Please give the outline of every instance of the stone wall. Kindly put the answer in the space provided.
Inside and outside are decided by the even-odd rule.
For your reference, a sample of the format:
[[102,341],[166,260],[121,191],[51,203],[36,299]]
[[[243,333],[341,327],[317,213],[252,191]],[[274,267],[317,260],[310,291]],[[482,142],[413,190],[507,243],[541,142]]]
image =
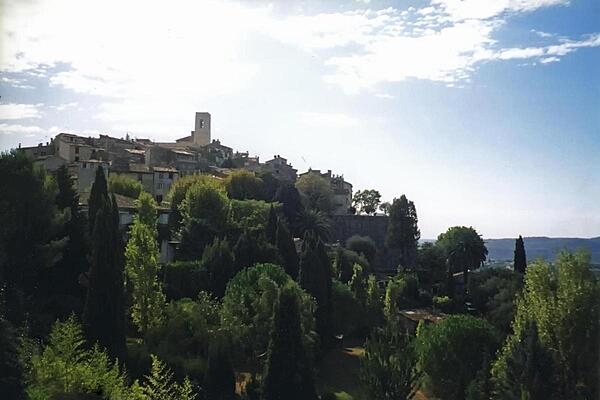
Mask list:
[[338,242],[344,246],[347,239],[354,235],[367,236],[371,238],[375,243],[378,250],[372,267],[379,272],[395,272],[398,266],[400,258],[400,251],[388,249],[385,245],[385,241],[389,218],[386,216],[344,215],[334,215],[332,219],[331,240],[333,243]]

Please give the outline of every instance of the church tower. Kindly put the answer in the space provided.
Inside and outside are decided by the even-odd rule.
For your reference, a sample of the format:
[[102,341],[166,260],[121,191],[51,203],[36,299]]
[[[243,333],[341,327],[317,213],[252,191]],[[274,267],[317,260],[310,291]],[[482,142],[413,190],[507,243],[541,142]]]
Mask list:
[[206,112],[196,112],[195,119],[195,130],[192,132],[193,142],[195,145],[204,146],[211,143],[211,117],[210,113]]

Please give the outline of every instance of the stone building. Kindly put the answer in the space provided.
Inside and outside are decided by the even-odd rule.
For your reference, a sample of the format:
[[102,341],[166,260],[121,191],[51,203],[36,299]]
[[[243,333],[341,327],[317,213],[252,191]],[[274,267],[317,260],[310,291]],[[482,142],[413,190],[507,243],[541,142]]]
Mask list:
[[326,172],[322,172],[318,170],[309,169],[306,173],[300,174],[300,177],[310,174],[316,174],[328,181],[333,192],[333,209],[332,213],[335,215],[345,215],[350,214],[350,210],[352,206],[353,185],[346,181],[345,182],[343,175],[334,175],[330,169]]
[[264,172],[270,173],[279,180],[294,183],[297,178],[297,170],[293,168],[291,164],[289,164],[287,160],[279,155],[275,155],[273,159],[266,161],[261,167],[261,171]]

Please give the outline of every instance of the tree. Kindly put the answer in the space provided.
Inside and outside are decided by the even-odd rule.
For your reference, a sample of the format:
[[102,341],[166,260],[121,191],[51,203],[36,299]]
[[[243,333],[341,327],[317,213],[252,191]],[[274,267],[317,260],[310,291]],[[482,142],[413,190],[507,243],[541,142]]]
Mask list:
[[376,213],[380,203],[381,195],[377,190],[369,189],[361,191],[357,191],[352,200],[353,205],[356,209],[359,214],[365,214],[370,215]]
[[375,258],[377,252],[377,248],[374,242],[370,237],[366,236],[354,235],[347,239],[346,244],[346,248],[364,256],[371,265]]
[[184,380],[183,385],[179,385],[173,378],[173,374],[167,366],[159,359],[155,355],[151,355],[151,369],[150,374],[145,377],[145,384],[140,388],[143,395],[143,400],[169,400],[173,399],[184,400],[193,400],[197,397],[193,392],[190,382],[187,378]]
[[282,204],[282,213],[290,227],[291,232],[294,234],[298,233],[297,227],[300,216],[304,208],[302,204],[298,189],[293,184],[282,184],[277,190],[273,199],[274,201]]
[[110,174],[108,181],[108,191],[112,193],[119,194],[128,197],[132,198],[137,199],[142,192],[144,192],[144,188],[140,182],[132,178],[125,175],[114,174]]
[[416,393],[421,375],[417,368],[417,353],[413,341],[405,334],[387,325],[386,329],[375,329],[365,344],[365,354],[361,361],[361,380],[365,385],[370,398],[384,400],[411,400]]
[[[53,179],[37,166],[23,152],[16,151],[9,153],[0,153],[0,180],[2,184],[2,194],[0,198],[0,261],[0,312],[15,326],[20,326],[25,322],[37,334],[45,334],[46,326],[41,327],[42,316],[40,311],[47,302],[46,293],[52,289],[42,277],[42,272],[51,270],[60,258],[63,242],[59,236],[62,225],[62,216],[57,210],[55,204],[56,190]],[[44,318],[52,320],[56,317],[51,315]]]
[[206,247],[203,253],[201,262],[202,266],[207,272],[212,294],[219,298],[223,297],[228,282],[235,274],[234,256],[228,241],[224,239],[215,238],[212,244]]
[[265,189],[263,180],[255,175],[254,173],[244,170],[239,170],[231,173],[225,180],[225,185],[229,199],[243,200],[250,199],[261,200],[265,199]]
[[297,227],[301,237],[308,235],[317,237],[321,240],[325,241],[329,238],[330,224],[329,218],[324,212],[311,209],[306,209],[301,214],[298,221]]
[[97,342],[108,350],[109,354],[114,357],[123,357],[125,353],[124,268],[123,242],[119,228],[119,214],[114,195],[110,199],[105,186],[104,173],[99,173],[91,189],[96,195],[99,202],[97,211],[94,217],[94,228],[91,239],[90,269],[88,280],[88,288],[83,317],[86,333],[91,342]]
[[525,248],[523,239],[520,235],[515,243],[514,258],[514,270],[524,275],[527,264]]
[[42,279],[48,281],[49,292],[43,295],[47,298],[43,302],[48,306],[49,312],[55,318],[64,319],[74,312],[78,315],[82,314],[85,297],[85,291],[79,282],[80,275],[89,269],[89,265],[87,261],[87,255],[89,251],[89,241],[87,223],[84,213],[79,209],[79,196],[75,190],[74,181],[65,165],[56,170],[56,181],[58,189],[55,200],[56,207],[65,214],[66,220],[59,236],[67,239],[61,258],[54,267],[48,270]]
[[227,350],[225,346],[223,338],[217,337],[211,343],[209,349],[209,354],[207,362],[207,368],[204,380],[203,388],[207,399],[216,400],[231,400],[236,399],[235,390],[235,376]]
[[196,184],[201,184],[210,186],[217,190],[223,191],[224,189],[222,180],[216,178],[209,175],[199,174],[194,174],[181,177],[172,183],[166,198],[171,204],[171,217],[169,218],[169,222],[172,232],[178,232],[183,218],[180,208],[187,195],[187,193],[192,186]]
[[331,265],[323,243],[320,239],[307,235],[304,240],[303,249],[300,258],[300,270],[298,279],[301,286],[316,299],[317,307],[315,316],[316,322],[316,329],[320,336],[322,344],[326,347],[330,344],[332,335],[331,328]]
[[102,166],[98,166],[96,170],[94,182],[91,189],[88,204],[88,223],[90,235],[91,236],[94,230],[95,220],[98,211],[102,206],[108,196],[108,189],[105,172]]
[[183,224],[181,232],[181,242],[178,256],[185,260],[191,260],[200,258],[205,247],[224,231],[228,222],[229,202],[224,192],[216,187],[212,184],[205,182],[199,182],[191,185],[187,191],[185,199],[181,204],[180,209],[183,219]]
[[157,241],[156,220],[156,209],[152,210],[155,203],[150,195],[142,195],[139,202],[138,213],[129,231],[129,239],[125,251],[126,264],[125,269],[132,286],[132,295],[131,316],[139,331],[143,334],[151,327],[161,323],[165,299],[160,283],[157,278],[159,253]]
[[241,271],[228,283],[221,312],[222,326],[231,332],[236,346],[247,354],[254,356],[265,352],[268,346],[269,334],[271,330],[273,313],[280,289],[286,285],[296,288],[299,301],[302,328],[305,343],[313,341],[315,303],[312,297],[301,289],[281,267],[271,264],[258,264]]
[[275,242],[281,256],[284,270],[295,280],[297,280],[299,268],[299,260],[294,240],[284,221],[278,218]]
[[488,252],[485,243],[476,230],[471,227],[457,226],[449,228],[446,232],[439,235],[436,244],[444,250],[451,273],[459,271],[463,272],[465,285],[468,281],[468,271],[479,268],[486,259]]
[[415,262],[418,242],[420,238],[420,232],[418,228],[418,220],[416,210],[413,202],[408,200],[404,194],[398,199],[394,199],[389,212],[389,221],[386,239],[386,244],[388,248],[401,250],[401,264],[404,268],[413,267]]
[[419,246],[417,253],[417,264],[420,283],[425,287],[430,288],[445,281],[446,277],[446,257],[443,249],[430,241]]
[[23,380],[23,370],[18,350],[18,341],[12,325],[0,315],[0,391],[6,398],[18,400],[25,399]]
[[272,204],[269,210],[268,222],[265,230],[266,238],[270,243],[275,244],[276,240],[276,233],[278,226],[278,221],[279,219],[275,210]]
[[379,205],[380,212],[381,210],[384,214],[385,215],[389,215],[391,207],[391,204],[388,202],[384,202]]
[[561,253],[558,258],[554,267],[543,261],[532,262],[526,269],[523,293],[517,298],[517,307],[512,325],[513,334],[508,337],[492,369],[492,374],[495,381],[501,383],[510,381],[510,361],[532,322],[536,325],[539,342],[544,351],[551,356],[551,363],[543,362],[553,367],[552,379],[546,381],[552,395],[551,399],[565,399],[594,398],[598,396],[599,386],[597,371],[599,344],[594,338],[598,338],[600,322],[595,318],[600,310],[600,297],[598,284],[591,271],[589,254],[581,253]]
[[280,292],[273,316],[273,325],[270,336],[267,361],[265,369],[263,393],[265,400],[278,400],[282,399],[297,400],[310,400],[317,399],[312,370],[303,341],[303,333],[300,321],[300,308],[296,290],[289,286],[284,286]]
[[305,196],[307,207],[316,211],[320,211],[328,215],[333,210],[333,191],[329,182],[318,174],[313,172],[311,172],[300,177],[296,183],[296,188]]
[[427,375],[435,394],[445,399],[454,400],[463,400],[468,386],[475,377],[482,365],[485,357],[491,358],[497,347],[497,339],[492,326],[483,320],[466,315],[457,315],[447,317],[436,324],[426,327],[419,336],[418,345],[419,363],[422,370]]

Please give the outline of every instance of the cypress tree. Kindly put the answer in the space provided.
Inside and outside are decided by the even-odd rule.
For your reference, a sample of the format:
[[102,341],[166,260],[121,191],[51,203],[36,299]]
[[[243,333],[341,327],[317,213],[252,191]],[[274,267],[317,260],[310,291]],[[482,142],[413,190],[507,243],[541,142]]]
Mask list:
[[298,277],[299,260],[294,241],[291,234],[283,220],[279,218],[277,225],[276,238],[275,242],[283,262],[284,269],[295,281]]
[[66,212],[68,216],[61,235],[68,238],[61,259],[53,269],[49,278],[53,293],[58,298],[54,315],[60,319],[64,319],[74,312],[81,316],[85,299],[85,291],[79,282],[80,275],[89,269],[87,258],[89,245],[88,240],[88,233],[85,215],[79,210],[79,197],[75,189],[73,179],[70,175],[67,168],[63,166],[57,170],[56,177],[58,191],[55,202],[58,208]]
[[284,399],[295,400],[312,400],[317,399],[311,367],[307,357],[307,353],[302,338],[302,332],[297,292],[290,286],[286,285],[281,289],[277,303],[274,309],[273,323],[268,350],[268,357],[265,369],[263,395],[265,400],[280,400]]
[[514,271],[519,273],[524,274],[527,266],[526,255],[523,238],[519,236],[515,243],[514,258]]
[[253,247],[248,234],[244,231],[239,237],[234,247],[235,263],[236,271],[240,271],[251,266],[254,258],[253,253]]
[[88,211],[89,231],[91,235],[93,233],[95,221],[95,217],[102,204],[103,200],[108,196],[108,190],[106,178],[103,168],[99,165],[96,171],[95,180],[92,186],[88,202]]
[[103,174],[97,174],[98,185],[94,183],[95,191],[99,201],[97,211],[95,215],[91,240],[90,268],[87,295],[83,317],[86,333],[91,342],[97,342],[106,349],[111,356],[121,358],[125,357],[125,317],[124,294],[124,265],[123,242],[119,228],[119,215],[115,197],[109,197],[106,188],[106,182]]
[[218,337],[209,345],[209,352],[207,370],[205,374],[203,386],[206,398],[213,400],[232,400],[236,398],[235,391],[235,377],[232,365],[228,354],[222,339]]
[[394,199],[389,212],[389,221],[386,242],[387,248],[398,248],[401,252],[401,264],[405,269],[414,266],[416,259],[416,253],[418,242],[420,238],[420,231],[418,228],[418,220],[415,206],[413,202],[408,200],[404,194],[398,199]]
[[330,262],[323,243],[320,239],[315,239],[312,235],[307,235],[304,242],[303,249],[300,259],[299,283],[305,290],[315,298],[317,305],[315,316],[316,324],[316,329],[320,336],[322,344],[326,347],[331,343],[331,270]]
[[278,219],[277,214],[272,204],[269,211],[268,221],[265,229],[266,237],[269,243],[276,244],[276,233],[278,226]]
[[207,246],[204,250],[201,263],[203,268],[207,271],[210,283],[211,292],[218,298],[223,297],[228,281],[235,275],[234,256],[230,247],[229,242],[225,239],[216,238],[211,245]]

